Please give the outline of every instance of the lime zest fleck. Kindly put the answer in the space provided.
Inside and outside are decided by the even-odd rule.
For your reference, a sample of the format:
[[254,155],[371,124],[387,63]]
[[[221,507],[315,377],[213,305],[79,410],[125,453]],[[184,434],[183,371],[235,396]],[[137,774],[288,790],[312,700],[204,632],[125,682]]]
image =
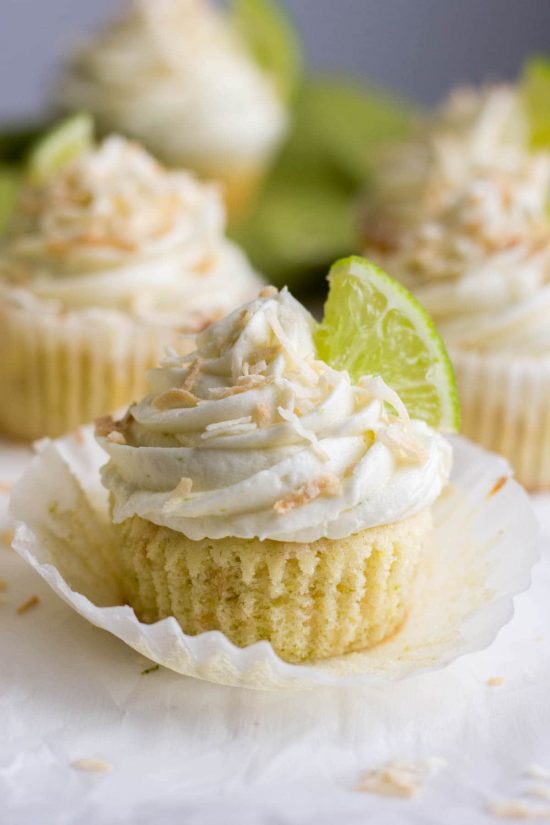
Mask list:
[[145,675],[156,671],[160,669],[160,664],[155,664],[157,665],[152,666],[141,671],[141,675]]

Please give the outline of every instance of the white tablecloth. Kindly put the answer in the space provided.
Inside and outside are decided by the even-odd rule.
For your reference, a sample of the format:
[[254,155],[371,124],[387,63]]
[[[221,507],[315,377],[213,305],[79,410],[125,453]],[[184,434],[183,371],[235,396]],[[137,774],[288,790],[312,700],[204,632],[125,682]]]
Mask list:
[[[119,823],[193,825],[349,825],[415,823],[462,825],[497,822],[486,806],[499,797],[519,797],[535,784],[550,788],[550,782],[528,780],[523,773],[532,762],[550,768],[550,495],[533,500],[543,526],[542,561],[535,567],[532,590],[517,599],[515,617],[488,650],[463,658],[445,670],[381,688],[326,689],[284,694],[254,692],[191,680],[162,669],[143,674],[150,663],[114,637],[90,625],[71,610],[10,550],[0,548],[0,577],[8,584],[0,599],[0,825],[114,825]],[[413,799],[388,798],[355,790],[362,773],[390,761],[415,761],[441,756],[447,764],[427,781],[424,791]],[[12,480],[21,469],[25,449],[5,446],[0,453],[0,483]],[[109,772],[85,772],[70,766],[78,759],[99,759],[112,766]],[[41,601],[22,615],[16,608],[35,594]],[[498,686],[486,684],[496,676],[504,680]],[[549,801],[532,801],[527,804],[550,807]]]

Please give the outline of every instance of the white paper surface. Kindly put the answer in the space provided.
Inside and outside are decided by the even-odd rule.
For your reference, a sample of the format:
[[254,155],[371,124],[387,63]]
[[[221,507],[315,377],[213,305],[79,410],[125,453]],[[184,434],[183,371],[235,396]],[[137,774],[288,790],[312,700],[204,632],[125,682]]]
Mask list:
[[[125,823],[165,825],[288,825],[348,825],[418,823],[462,825],[499,821],[486,812],[487,802],[500,797],[516,797],[531,784],[521,775],[532,762],[550,767],[550,496],[540,496],[534,501],[545,531],[542,561],[535,567],[532,590],[516,599],[516,616],[488,650],[465,657],[445,670],[379,688],[324,688],[298,693],[263,693],[219,686],[189,679],[163,669],[142,675],[150,663],[114,637],[90,625],[64,604],[14,552],[0,548],[0,576],[9,586],[0,596],[0,819],[1,825],[96,825]],[[413,799],[393,799],[355,791],[361,773],[390,760],[413,760],[441,756],[449,763],[428,781],[423,794]],[[0,483],[14,479],[26,450],[12,447],[1,452]],[[108,774],[76,771],[69,763],[83,758],[104,760],[113,766]],[[15,608],[36,593],[41,603],[21,616]],[[492,687],[485,682],[492,677],[503,677],[503,685]]]

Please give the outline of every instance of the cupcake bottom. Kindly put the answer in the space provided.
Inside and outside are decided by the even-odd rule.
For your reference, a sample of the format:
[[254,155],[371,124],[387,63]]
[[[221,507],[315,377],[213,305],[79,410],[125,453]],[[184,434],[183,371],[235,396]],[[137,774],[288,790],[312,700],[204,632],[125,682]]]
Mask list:
[[0,390],[0,429],[10,436],[28,440],[46,436],[55,437],[99,416],[116,410],[146,393],[146,372],[157,363],[167,344],[174,343],[176,336],[174,330],[137,322],[116,313],[91,314],[74,312],[63,314],[36,311],[7,305],[0,309]]
[[525,358],[469,352],[451,351],[456,374],[462,411],[462,433],[483,446],[506,457],[512,465],[519,481],[530,490],[550,489],[550,358]]
[[416,569],[431,531],[431,513],[426,510],[399,523],[367,529],[341,540],[322,539],[311,543],[299,543],[237,539],[233,538],[193,541],[169,528],[155,525],[136,516],[116,526],[117,536],[115,543],[122,571],[126,599],[142,622],[151,623],[170,616],[175,617],[186,634],[194,635],[211,630],[219,630],[236,645],[242,647],[266,639],[282,659],[291,662],[312,661],[372,647],[396,631],[407,616]]

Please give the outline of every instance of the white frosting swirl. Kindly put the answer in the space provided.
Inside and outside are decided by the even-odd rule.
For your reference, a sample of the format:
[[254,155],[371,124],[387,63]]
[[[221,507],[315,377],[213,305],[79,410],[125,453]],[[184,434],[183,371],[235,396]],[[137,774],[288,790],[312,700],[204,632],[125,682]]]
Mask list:
[[399,397],[380,378],[366,377],[354,386],[347,372],[336,371],[316,358],[312,334],[316,322],[285,290],[278,294],[270,287],[269,293],[200,333],[197,352],[183,358],[173,356],[150,374],[150,395],[130,409],[128,416],[101,441],[111,458],[102,471],[104,484],[113,494],[113,517],[116,523],[136,514],[152,522],[173,528],[192,539],[234,537],[310,542],[323,537],[338,539],[376,525],[399,521],[431,505],[448,479],[452,452],[446,440],[420,421],[411,421]]
[[224,238],[224,211],[217,187],[202,183],[185,171],[167,171],[140,147],[120,137],[111,137],[95,150],[81,156],[41,186],[29,186],[23,191],[19,211],[0,249],[0,276],[9,300],[30,309],[56,311],[101,309],[124,313],[138,319],[180,327],[193,332],[256,294],[259,282],[242,252]]
[[243,161],[261,159],[275,148],[287,127],[287,115],[274,83],[256,64],[222,13],[208,0],[135,0],[125,15],[77,53],[67,76],[62,83],[59,96],[63,106],[91,111],[104,131],[119,131],[137,138],[170,165],[188,165],[208,175],[210,164],[224,163],[232,166]]
[[391,152],[379,170],[376,194],[369,209],[366,223],[367,253],[415,292],[434,318],[450,347],[541,356],[550,353],[550,224],[547,210],[550,193],[550,153],[530,149],[528,122],[517,91],[499,87],[480,92],[464,91],[456,93],[436,119],[415,139]]

